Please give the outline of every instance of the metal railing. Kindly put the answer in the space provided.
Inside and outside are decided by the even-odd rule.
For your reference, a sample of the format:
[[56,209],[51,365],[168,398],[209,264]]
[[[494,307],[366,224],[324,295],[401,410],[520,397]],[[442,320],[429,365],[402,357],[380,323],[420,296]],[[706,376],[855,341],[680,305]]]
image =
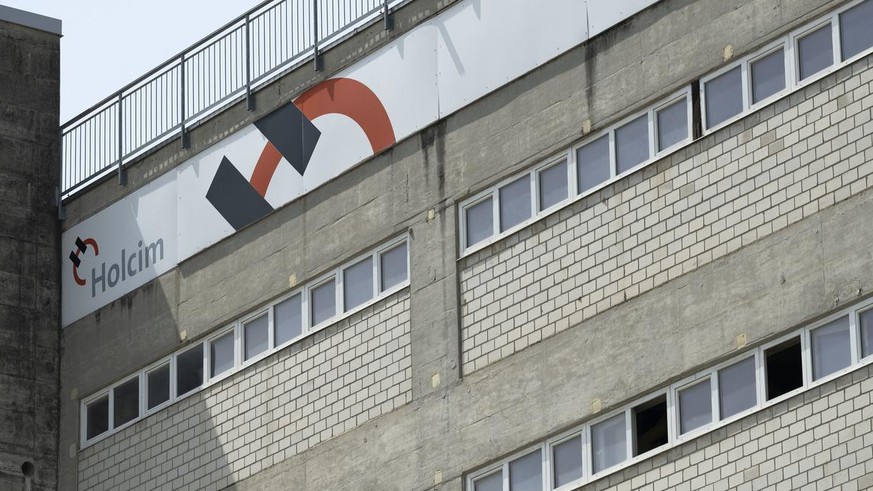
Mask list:
[[320,68],[319,51],[356,29],[380,17],[384,18],[386,30],[391,28],[391,10],[405,0],[267,0],[69,121],[60,127],[61,155],[60,197],[65,198],[89,184],[114,171],[118,172],[119,182],[124,182],[124,163],[178,134],[187,147],[186,127],[245,96],[249,109],[253,109],[252,91],[280,73],[309,59],[314,59],[316,71]]

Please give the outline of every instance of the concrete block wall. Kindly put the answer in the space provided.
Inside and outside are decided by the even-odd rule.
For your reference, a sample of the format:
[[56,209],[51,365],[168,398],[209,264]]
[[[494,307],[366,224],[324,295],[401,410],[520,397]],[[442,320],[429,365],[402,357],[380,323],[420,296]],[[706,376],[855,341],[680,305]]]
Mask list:
[[221,489],[343,433],[361,424],[406,404],[411,401],[411,380],[409,293],[404,290],[361,311],[245,369],[82,450],[78,462],[78,490],[120,490]]
[[472,373],[734,251],[873,186],[873,57],[867,57],[762,109],[726,130],[693,144],[589,196],[506,239],[462,259],[460,273],[463,372]]
[[819,491],[828,490],[855,491],[873,488],[873,370],[873,366],[867,366],[790,398],[645,461],[629,467],[606,478],[578,488],[579,491],[719,491],[736,490]]

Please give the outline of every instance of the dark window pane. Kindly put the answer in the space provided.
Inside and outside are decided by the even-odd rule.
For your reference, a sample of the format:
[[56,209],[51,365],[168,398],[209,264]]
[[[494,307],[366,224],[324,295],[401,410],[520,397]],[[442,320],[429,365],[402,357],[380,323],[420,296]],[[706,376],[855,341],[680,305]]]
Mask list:
[[407,242],[403,243],[381,254],[381,291],[387,290],[407,280],[408,276],[407,265],[408,265],[407,254]]
[[755,368],[755,360],[753,356],[744,360],[722,369],[718,371],[720,410],[721,419],[725,419],[755,406],[757,402]]
[[772,399],[803,386],[801,344],[798,336],[765,351],[765,362],[767,386],[767,400]]
[[466,221],[466,243],[467,247],[474,245],[488,238],[494,234],[492,200],[490,197],[482,201],[465,209]]
[[109,430],[109,399],[108,394],[87,405],[86,438],[91,439]]
[[680,433],[685,433],[705,425],[712,422],[712,394],[710,381],[706,380],[705,382],[699,383],[686,389],[679,391],[680,421]]
[[623,413],[591,426],[592,450],[594,466],[594,473],[602,471],[620,463],[627,458],[626,431],[626,425],[625,416]]
[[579,479],[583,476],[582,446],[581,435],[553,446],[553,460],[554,486],[559,487]]
[[658,138],[658,150],[661,151],[681,142],[689,137],[688,124],[688,113],[687,98],[683,99],[662,109],[657,112]]
[[818,379],[845,368],[851,364],[850,330],[849,317],[845,316],[811,331],[810,336],[812,347],[813,369],[813,379]]
[[751,70],[753,102],[756,103],[781,91],[785,88],[785,69],[784,50],[781,48],[767,55],[762,58],[751,63]]
[[741,67],[737,67],[705,83],[706,127],[711,128],[741,113],[743,109],[742,80]]
[[615,131],[617,173],[620,174],[645,161],[649,158],[649,141],[648,116],[644,115],[626,124]]
[[148,408],[151,409],[169,400],[170,396],[170,365],[167,364],[152,371],[147,374]]
[[800,79],[802,80],[821,71],[833,64],[833,49],[831,29],[831,24],[827,25],[799,39],[797,43]]
[[343,276],[344,306],[346,312],[372,299],[374,295],[373,290],[373,260],[369,257],[345,269]]
[[515,181],[500,188],[499,192],[500,202],[500,223],[501,231],[507,230],[527,220],[531,217],[531,197],[530,176],[527,175]]
[[566,161],[564,161],[539,172],[539,202],[540,210],[544,210],[561,202],[567,199],[568,195],[568,169]]
[[510,484],[510,491],[541,491],[543,487],[542,480],[542,459],[541,452],[539,450],[514,460],[509,463]]
[[861,335],[862,352],[864,357],[873,354],[873,309],[868,310],[860,313],[859,315]]
[[329,319],[335,315],[336,311],[335,281],[333,279],[311,290],[311,325],[316,325]]
[[203,384],[203,347],[202,343],[195,347],[177,356],[177,396],[181,396]]
[[268,315],[264,314],[257,318],[247,322],[243,325],[244,335],[244,354],[246,360],[250,359],[265,351],[269,348],[269,324]]
[[298,336],[302,333],[302,314],[301,295],[297,294],[277,304],[274,309],[275,334],[275,343],[278,346]]
[[479,479],[474,482],[474,491],[502,491],[503,485],[502,472],[498,471],[490,475]]
[[608,180],[611,173],[610,168],[609,135],[605,135],[581,147],[577,151],[578,192],[582,193]]
[[634,455],[640,455],[664,445],[668,442],[668,419],[666,395],[663,395],[634,408],[632,412],[634,419],[634,440],[635,446]]
[[135,419],[139,416],[139,378],[137,377],[114,388],[114,427],[119,427]]
[[839,15],[842,58],[844,60],[848,59],[872,47],[873,47],[873,13],[873,0],[867,0],[844,12]]
[[233,368],[234,364],[234,336],[233,332],[229,332],[221,337],[210,342],[210,362],[211,366],[210,370],[211,378],[219,375]]

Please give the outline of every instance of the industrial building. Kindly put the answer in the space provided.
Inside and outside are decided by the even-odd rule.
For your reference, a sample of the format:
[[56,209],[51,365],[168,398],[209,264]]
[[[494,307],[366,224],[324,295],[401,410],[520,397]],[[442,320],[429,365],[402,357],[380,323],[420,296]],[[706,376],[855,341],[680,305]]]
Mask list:
[[[487,491],[575,490],[873,489],[873,190],[873,0],[493,0],[319,1],[269,0],[72,120],[3,150],[2,169],[16,169],[10,150],[41,163],[23,180],[43,183],[28,192],[40,216],[22,214],[14,228],[33,240],[31,268],[15,270],[21,293],[39,277],[32,332],[46,337],[37,352],[21,350],[0,376],[0,386],[44,384],[35,412],[57,418],[38,450],[0,444],[0,483],[62,490],[316,489]],[[0,34],[14,52],[27,35],[44,41],[47,76],[57,66],[57,35],[15,19],[0,24]],[[58,112],[50,99],[32,101],[50,127]],[[45,372],[12,367],[37,356]]]

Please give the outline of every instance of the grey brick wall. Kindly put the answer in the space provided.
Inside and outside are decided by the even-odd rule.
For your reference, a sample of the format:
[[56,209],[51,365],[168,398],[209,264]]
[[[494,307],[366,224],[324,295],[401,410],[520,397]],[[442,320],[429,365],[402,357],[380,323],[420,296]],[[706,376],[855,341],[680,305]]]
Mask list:
[[473,372],[734,251],[851,196],[856,195],[873,185],[873,93],[873,70],[868,56],[733,124],[556,213],[495,244],[462,259],[460,273],[463,373]]
[[172,489],[219,489],[238,481],[409,402],[411,397],[410,325],[408,289],[335,324],[184,400],[154,414],[79,452],[79,490]]
[[768,490],[853,491],[873,488],[873,406],[870,401],[873,390],[873,366],[868,366],[816,387],[628,468],[578,489],[584,491],[657,491],[666,490],[685,491]]

